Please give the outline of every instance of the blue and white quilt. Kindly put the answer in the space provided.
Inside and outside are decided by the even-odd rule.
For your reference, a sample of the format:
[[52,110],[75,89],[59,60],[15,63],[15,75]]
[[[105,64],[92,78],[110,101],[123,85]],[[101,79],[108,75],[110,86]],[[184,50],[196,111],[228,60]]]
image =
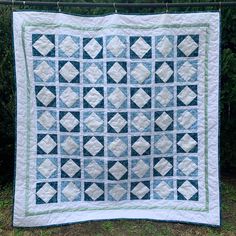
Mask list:
[[164,14],[158,15],[121,15],[117,14],[98,17],[86,17],[74,16],[58,13],[32,12],[14,12],[13,17],[17,96],[17,140],[14,214],[14,226],[42,226],[94,220],[127,218],[132,219],[148,219],[220,225],[218,165],[218,138],[219,54],[219,13]]

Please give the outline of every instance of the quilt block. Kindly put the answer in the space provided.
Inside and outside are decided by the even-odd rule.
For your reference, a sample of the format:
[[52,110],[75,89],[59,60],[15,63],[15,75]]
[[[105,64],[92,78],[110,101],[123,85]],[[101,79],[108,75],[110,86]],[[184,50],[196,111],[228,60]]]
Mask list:
[[29,12],[14,12],[13,17],[17,94],[17,149],[15,189],[14,226],[38,226],[105,219],[131,218],[150,219],[219,225],[218,136],[219,13],[168,14],[139,16],[118,14],[100,17],[81,17],[55,13]]

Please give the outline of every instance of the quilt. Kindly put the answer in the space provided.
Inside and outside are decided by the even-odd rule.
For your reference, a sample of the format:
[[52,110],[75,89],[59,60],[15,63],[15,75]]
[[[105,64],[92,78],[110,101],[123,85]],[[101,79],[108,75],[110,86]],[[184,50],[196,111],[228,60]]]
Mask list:
[[219,42],[219,13],[210,12],[202,13],[147,15],[129,15],[115,14],[104,16],[89,17],[75,16],[59,13],[25,11],[13,13],[13,22],[17,101],[16,160],[15,175],[14,226],[25,227],[44,226],[94,220],[117,219],[147,219],[205,224],[219,226],[220,222],[219,184],[218,169],[218,153]]

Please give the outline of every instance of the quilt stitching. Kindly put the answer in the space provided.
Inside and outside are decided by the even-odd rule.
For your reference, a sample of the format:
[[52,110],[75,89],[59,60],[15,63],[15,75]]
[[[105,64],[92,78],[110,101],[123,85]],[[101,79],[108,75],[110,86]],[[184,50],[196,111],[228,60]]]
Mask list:
[[[82,208],[81,210],[83,210]],[[167,134],[167,136],[168,136],[168,135]]]

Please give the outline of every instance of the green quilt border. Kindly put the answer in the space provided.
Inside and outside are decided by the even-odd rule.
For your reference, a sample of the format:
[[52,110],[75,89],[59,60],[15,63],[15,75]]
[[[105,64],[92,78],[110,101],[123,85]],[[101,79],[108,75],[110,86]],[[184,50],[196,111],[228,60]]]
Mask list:
[[206,27],[206,35],[205,40],[206,44],[205,51],[204,69],[205,81],[205,98],[204,96],[205,104],[205,109],[204,113],[205,119],[205,159],[204,157],[205,165],[205,183],[206,197],[205,208],[191,208],[167,207],[155,206],[145,207],[138,206],[130,207],[117,207],[85,208],[78,208],[55,209],[46,211],[34,212],[30,212],[28,208],[29,192],[29,154],[30,146],[29,144],[31,127],[30,126],[30,106],[29,99],[27,99],[26,110],[27,108],[27,130],[26,134],[27,138],[27,143],[26,150],[27,148],[26,163],[26,175],[25,179],[26,187],[25,201],[24,205],[25,211],[25,216],[30,216],[47,214],[52,213],[84,211],[91,210],[110,210],[133,209],[160,209],[179,210],[183,210],[205,212],[209,212],[209,197],[208,174],[208,150],[207,146],[208,142],[208,61],[209,39],[209,29],[210,25],[208,23],[196,24],[174,24],[170,25],[166,24],[160,25],[126,25],[111,25],[104,27],[85,27],[73,26],[65,24],[52,24],[44,23],[38,24],[26,23],[22,25],[21,32],[21,38],[26,68],[27,88],[27,97],[29,97],[30,91],[30,83],[29,72],[26,54],[25,39],[25,33],[27,27],[45,27],[49,29],[54,28],[64,27],[73,29],[78,30],[87,31],[89,30],[96,31],[109,28],[115,28],[138,29],[145,29],[170,28],[177,28]]

